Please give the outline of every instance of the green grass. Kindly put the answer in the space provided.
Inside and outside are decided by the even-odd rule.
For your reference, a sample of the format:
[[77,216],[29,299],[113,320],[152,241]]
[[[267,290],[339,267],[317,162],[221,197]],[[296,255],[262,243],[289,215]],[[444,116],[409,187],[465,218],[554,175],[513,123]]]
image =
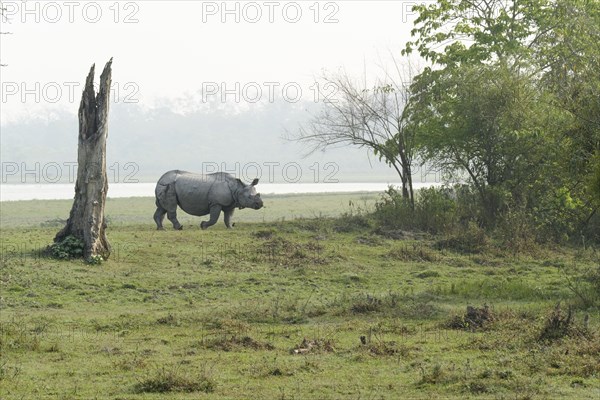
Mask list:
[[[184,231],[155,231],[152,198],[110,199],[106,210],[111,219],[108,235],[114,250],[109,260],[97,266],[75,260],[61,261],[40,257],[38,250],[49,244],[59,228],[50,221],[67,216],[69,201],[1,203],[0,318],[0,396],[4,399],[255,399],[356,399],[441,398],[538,399],[554,398],[597,399],[599,395],[600,352],[598,309],[576,311],[574,334],[550,342],[539,340],[547,317],[559,300],[565,305],[576,301],[559,266],[582,270],[597,264],[597,253],[564,248],[543,250],[536,256],[515,257],[498,251],[468,256],[436,247],[436,238],[395,240],[376,235],[360,218],[349,217],[336,221],[327,217],[357,209],[348,202],[366,207],[377,195],[277,196],[267,200],[267,211],[239,210],[234,217],[238,225],[229,231],[221,223],[204,232],[197,227],[201,218],[185,216]],[[478,329],[453,329],[449,324],[464,314],[467,305],[478,307],[488,304],[494,318]],[[588,332],[583,329],[584,314],[590,314]]]
[[[373,208],[375,201],[380,198],[380,194],[366,192],[362,193],[342,193],[287,195],[262,195],[266,207],[260,210],[236,210],[234,217],[234,222],[267,222],[288,220],[300,218],[329,217],[337,216],[343,213],[358,209]],[[33,200],[29,201],[0,202],[0,219],[2,228],[60,225],[59,220],[66,220],[73,200]],[[105,213],[108,219],[113,225],[132,224],[151,224],[153,215],[156,209],[154,198],[146,197],[133,197],[129,198],[107,198]],[[180,211],[177,217],[185,227],[198,227],[201,219],[197,217],[190,216]]]

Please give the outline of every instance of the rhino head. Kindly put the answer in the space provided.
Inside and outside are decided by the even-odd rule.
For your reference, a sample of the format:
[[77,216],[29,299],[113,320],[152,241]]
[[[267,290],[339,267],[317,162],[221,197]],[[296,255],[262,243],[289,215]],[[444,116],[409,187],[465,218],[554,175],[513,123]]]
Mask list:
[[250,208],[258,210],[263,207],[263,202],[256,190],[255,186],[259,183],[259,179],[254,179],[252,183],[249,185],[244,184],[241,180],[237,179],[239,188],[237,194],[237,201],[240,208]]

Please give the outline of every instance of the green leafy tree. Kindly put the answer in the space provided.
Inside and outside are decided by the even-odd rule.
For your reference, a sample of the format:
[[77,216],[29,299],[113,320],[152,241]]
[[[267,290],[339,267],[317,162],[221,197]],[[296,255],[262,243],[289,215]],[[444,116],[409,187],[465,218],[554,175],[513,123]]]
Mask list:
[[452,175],[459,177],[466,175],[479,193],[487,222],[493,222],[499,214],[509,206],[519,205],[547,217],[561,215],[560,219],[581,218],[583,209],[594,213],[597,195],[595,177],[598,148],[598,80],[599,2],[583,0],[524,0],[508,1],[492,0],[481,2],[462,0],[438,0],[436,4],[415,7],[419,14],[412,32],[415,39],[406,45],[405,54],[416,51],[433,64],[414,79],[411,100],[405,116],[409,126],[416,131],[417,143],[424,159],[434,161]]
[[600,2],[585,0],[561,0],[556,2],[554,12],[544,21],[547,26],[552,27],[541,39],[535,48],[534,56],[542,72],[539,84],[554,94],[554,106],[568,112],[572,119],[559,133],[556,143],[561,150],[559,163],[560,169],[553,170],[554,191],[572,200],[563,202],[579,214],[580,224],[576,228],[581,230],[582,234],[600,239],[600,218],[597,214],[600,204]]
[[516,201],[524,200],[527,183],[534,181],[552,159],[552,155],[545,152],[549,139],[544,132],[553,128],[564,118],[563,113],[554,110],[527,76],[520,75],[501,65],[481,65],[476,67],[462,66],[459,74],[438,75],[434,84],[423,80],[413,87],[415,96],[408,110],[413,130],[417,130],[421,157],[458,178],[467,177],[476,189],[482,206],[481,222],[493,223],[497,215]]
[[546,34],[539,29],[539,22],[547,19],[552,10],[552,0],[489,0],[485,1],[463,0],[439,0],[434,4],[416,5],[414,10],[419,12],[419,17],[414,21],[415,27],[410,33],[417,39],[408,42],[404,52],[409,53],[416,49],[420,55],[434,64],[447,67],[455,67],[464,64],[472,65],[481,63],[500,62],[516,68],[528,65],[534,45]]

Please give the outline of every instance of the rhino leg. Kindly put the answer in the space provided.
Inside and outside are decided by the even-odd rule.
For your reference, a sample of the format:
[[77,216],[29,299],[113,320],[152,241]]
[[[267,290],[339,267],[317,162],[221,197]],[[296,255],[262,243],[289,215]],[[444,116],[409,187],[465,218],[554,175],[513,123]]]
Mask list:
[[154,218],[157,223],[158,229],[162,229],[162,220],[166,212],[168,220],[172,222],[173,226],[176,230],[181,230],[182,226],[177,219],[177,197],[174,183],[171,184],[161,185],[160,190],[157,189],[156,197],[157,199],[156,203],[157,207]]
[[154,221],[156,222],[157,226],[157,230],[164,230],[162,223],[167,212],[165,209],[160,206],[158,206],[156,211],[154,215]]
[[231,224],[231,218],[234,212],[234,209],[230,209],[232,210],[224,210],[224,221],[227,228],[229,229],[233,227],[233,224]]
[[220,205],[214,205],[210,207],[210,220],[208,221],[202,221],[201,224],[201,229],[205,229],[215,224],[218,220],[222,209]]
[[176,209],[173,211],[171,211],[167,210],[167,217],[172,223],[175,230],[181,230],[184,228],[183,227],[179,222],[177,219],[177,214]]

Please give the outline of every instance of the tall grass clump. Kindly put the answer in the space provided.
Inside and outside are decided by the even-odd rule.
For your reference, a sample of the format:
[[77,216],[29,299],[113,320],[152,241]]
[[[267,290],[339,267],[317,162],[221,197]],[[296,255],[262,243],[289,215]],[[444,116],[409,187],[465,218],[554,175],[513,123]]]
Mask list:
[[380,227],[393,229],[416,230],[436,234],[450,229],[457,222],[456,203],[451,196],[451,192],[446,188],[440,188],[432,187],[419,190],[416,194],[414,208],[407,198],[403,198],[402,193],[392,186],[389,186],[375,206],[373,216]]
[[214,380],[204,372],[200,374],[194,375],[183,372],[181,368],[175,366],[167,367],[163,366],[157,370],[154,374],[139,381],[134,388],[134,393],[157,393],[180,392],[199,392],[210,393],[214,391],[216,385]]

